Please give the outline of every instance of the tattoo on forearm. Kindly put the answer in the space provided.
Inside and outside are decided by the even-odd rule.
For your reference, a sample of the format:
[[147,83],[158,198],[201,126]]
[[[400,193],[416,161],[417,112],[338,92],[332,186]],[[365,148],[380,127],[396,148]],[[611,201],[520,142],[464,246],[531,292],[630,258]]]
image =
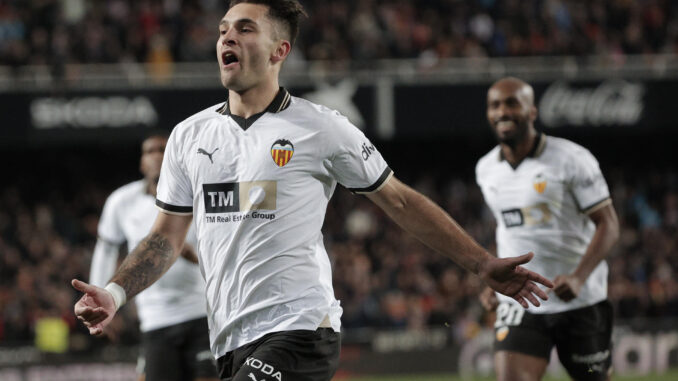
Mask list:
[[170,267],[173,262],[174,256],[172,247],[169,241],[161,235],[156,233],[151,233],[145,238],[139,244],[127,257],[111,280],[121,286],[126,292],[128,300],[157,280]]

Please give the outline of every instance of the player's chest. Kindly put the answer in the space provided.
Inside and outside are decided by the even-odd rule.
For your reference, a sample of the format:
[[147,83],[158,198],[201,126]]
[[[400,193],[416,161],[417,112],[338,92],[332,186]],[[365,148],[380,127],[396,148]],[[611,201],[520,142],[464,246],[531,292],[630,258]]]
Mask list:
[[195,183],[205,183],[223,181],[238,181],[269,180],[285,178],[299,172],[313,172],[317,167],[318,161],[315,136],[291,129],[276,129],[269,126],[253,126],[259,129],[252,128],[246,131],[239,128],[214,128],[201,134],[188,146],[184,155],[188,158],[186,162],[188,171]]
[[537,162],[525,163],[514,169],[504,163],[493,171],[486,179],[482,187],[485,199],[492,209],[496,211],[505,211],[514,208],[534,207],[539,208],[543,205],[561,205],[568,193],[568,182],[563,172],[559,167]]

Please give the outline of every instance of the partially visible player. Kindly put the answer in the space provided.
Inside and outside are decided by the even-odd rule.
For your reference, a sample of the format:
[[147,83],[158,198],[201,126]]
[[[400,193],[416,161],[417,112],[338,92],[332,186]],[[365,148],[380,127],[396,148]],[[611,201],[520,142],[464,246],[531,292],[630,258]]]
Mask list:
[[[209,339],[206,315],[205,284],[197,264],[198,260],[193,248],[196,244],[195,233],[190,229],[181,256],[158,282],[139,294],[135,299],[142,332],[142,353],[139,364],[140,380],[153,381],[216,380],[216,369],[209,348]],[[103,287],[107,284],[116,269],[120,246],[126,243],[130,251],[147,235],[158,213],[155,203],[156,191],[168,135],[156,134],[143,140],[140,168],[144,178],[118,188],[107,198],[98,228],[98,238],[92,260],[90,272],[90,283]]]
[[556,347],[561,362],[574,380],[608,380],[611,372],[611,348],[612,310],[607,298],[607,282],[608,268],[604,259],[619,236],[618,221],[605,180],[593,155],[586,149],[568,140],[545,135],[534,128],[537,113],[532,87],[517,78],[505,78],[492,85],[487,94],[487,118],[500,144],[479,160],[476,169],[477,181],[497,223],[496,237],[498,256],[502,258],[515,257],[530,249],[537,254],[525,267],[554,280],[553,297],[539,306],[532,306],[526,311],[513,300],[486,288],[480,300],[487,309],[496,310],[495,367],[498,380],[515,381],[541,380],[545,372],[552,348]]
[[176,258],[194,215],[201,263],[206,275],[211,345],[223,381],[326,381],[331,379],[338,366],[340,347],[340,317],[343,310],[334,296],[330,263],[324,245],[321,231],[328,203],[338,182],[357,193],[364,193],[397,223],[436,250],[480,276],[489,285],[526,306],[548,296],[534,282],[552,285],[548,280],[519,266],[529,261],[533,254],[510,259],[494,258],[481,247],[437,205],[396,179],[381,154],[355,126],[337,112],[291,95],[279,85],[279,73],[297,35],[299,18],[305,13],[297,0],[231,0],[231,7],[220,22],[217,52],[222,84],[228,89],[226,102],[207,108],[182,122],[172,131],[163,163],[156,204],[161,210],[150,233],[126,259],[104,290],[73,279],[73,286],[85,293],[73,310],[94,335],[105,327],[122,303],[153,283]]

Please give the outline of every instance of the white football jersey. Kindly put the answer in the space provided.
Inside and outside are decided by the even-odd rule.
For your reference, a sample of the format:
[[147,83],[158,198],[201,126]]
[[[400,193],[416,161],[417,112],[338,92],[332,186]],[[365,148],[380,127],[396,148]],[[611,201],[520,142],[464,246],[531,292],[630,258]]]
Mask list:
[[[589,214],[611,203],[608,187],[595,158],[588,150],[568,140],[540,134],[531,153],[515,169],[503,158],[499,145],[480,159],[476,167],[476,179],[487,203],[497,222],[496,237],[498,256],[502,258],[519,256],[532,251],[536,255],[525,267],[552,280],[557,276],[573,272],[584,254],[595,232],[595,225],[589,218]],[[539,307],[530,306],[529,311],[535,313],[554,313],[589,306],[606,299],[608,268],[606,261],[602,261],[589,276],[578,297],[569,302],[564,302],[551,292],[547,301]],[[515,302],[510,298],[498,294],[500,301]]]
[[[205,283],[197,264],[179,257],[166,273],[154,284],[137,295],[135,299],[141,330],[145,332],[177,324],[206,316]],[[119,245],[126,242],[130,253],[148,234],[158,213],[154,197],[146,192],[146,184],[142,179],[128,184],[114,191],[106,201],[98,227],[99,239]],[[112,275],[114,269],[106,270],[92,268],[90,282],[99,286],[105,285]],[[191,228],[187,236],[186,243],[196,248],[195,230]],[[95,273],[101,274],[108,272],[108,275],[101,279]]]
[[282,88],[266,111],[247,119],[229,114],[228,103],[211,107],[190,117],[175,128],[167,144],[158,190],[157,206],[167,213],[193,213],[197,231],[200,262],[206,277],[211,346],[217,358],[270,332],[301,329],[314,330],[327,318],[335,331],[339,332],[342,309],[334,296],[330,263],[323,242],[321,231],[328,202],[338,182],[357,193],[367,193],[378,190],[393,174],[378,151],[358,129],[337,112],[290,95]]

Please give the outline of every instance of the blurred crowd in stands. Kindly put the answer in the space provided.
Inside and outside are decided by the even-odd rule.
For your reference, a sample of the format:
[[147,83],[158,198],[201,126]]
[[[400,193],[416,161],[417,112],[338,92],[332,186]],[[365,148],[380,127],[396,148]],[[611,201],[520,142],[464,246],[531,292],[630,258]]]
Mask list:
[[[343,323],[349,333],[352,328],[369,327],[384,329],[420,329],[426,327],[451,327],[460,338],[470,337],[483,326],[491,327],[492,316],[481,309],[477,297],[483,286],[477,278],[462,270],[448,259],[433,252],[396,226],[371,201],[339,188],[330,204],[323,230],[327,248],[333,264],[335,293],[344,308]],[[71,350],[86,350],[99,341],[88,338],[82,325],[76,321],[72,313],[73,303],[79,296],[70,286],[71,278],[87,279],[100,211],[108,194],[113,188],[82,178],[74,189],[60,187],[48,180],[41,195],[21,181],[0,187],[0,345],[31,342],[34,338],[36,322],[45,317],[62,318],[71,333]],[[629,171],[619,167],[605,172],[622,225],[621,239],[609,257],[610,273],[609,294],[619,320],[628,320],[638,317],[661,318],[678,318],[678,262],[675,258],[678,248],[678,173],[675,169]],[[473,179],[456,177],[456,173],[423,172],[413,175],[401,172],[403,178],[443,207],[484,246],[493,251],[494,222]],[[138,338],[133,303],[128,303],[114,325],[116,341],[132,343]]]
[[[670,0],[597,0],[587,1],[565,0],[357,0],[339,1],[301,0],[310,17],[303,24],[297,47],[293,52],[289,65],[314,60],[324,60],[337,65],[356,65],[375,59],[400,58],[418,58],[432,60],[453,57],[489,57],[544,55],[584,55],[601,54],[615,56],[646,53],[678,53],[678,3]],[[0,65],[48,64],[57,67],[72,63],[107,63],[128,62],[155,63],[209,61],[214,60],[218,23],[227,8],[227,0],[118,0],[102,1],[72,0],[46,0],[34,1],[0,0]]]

